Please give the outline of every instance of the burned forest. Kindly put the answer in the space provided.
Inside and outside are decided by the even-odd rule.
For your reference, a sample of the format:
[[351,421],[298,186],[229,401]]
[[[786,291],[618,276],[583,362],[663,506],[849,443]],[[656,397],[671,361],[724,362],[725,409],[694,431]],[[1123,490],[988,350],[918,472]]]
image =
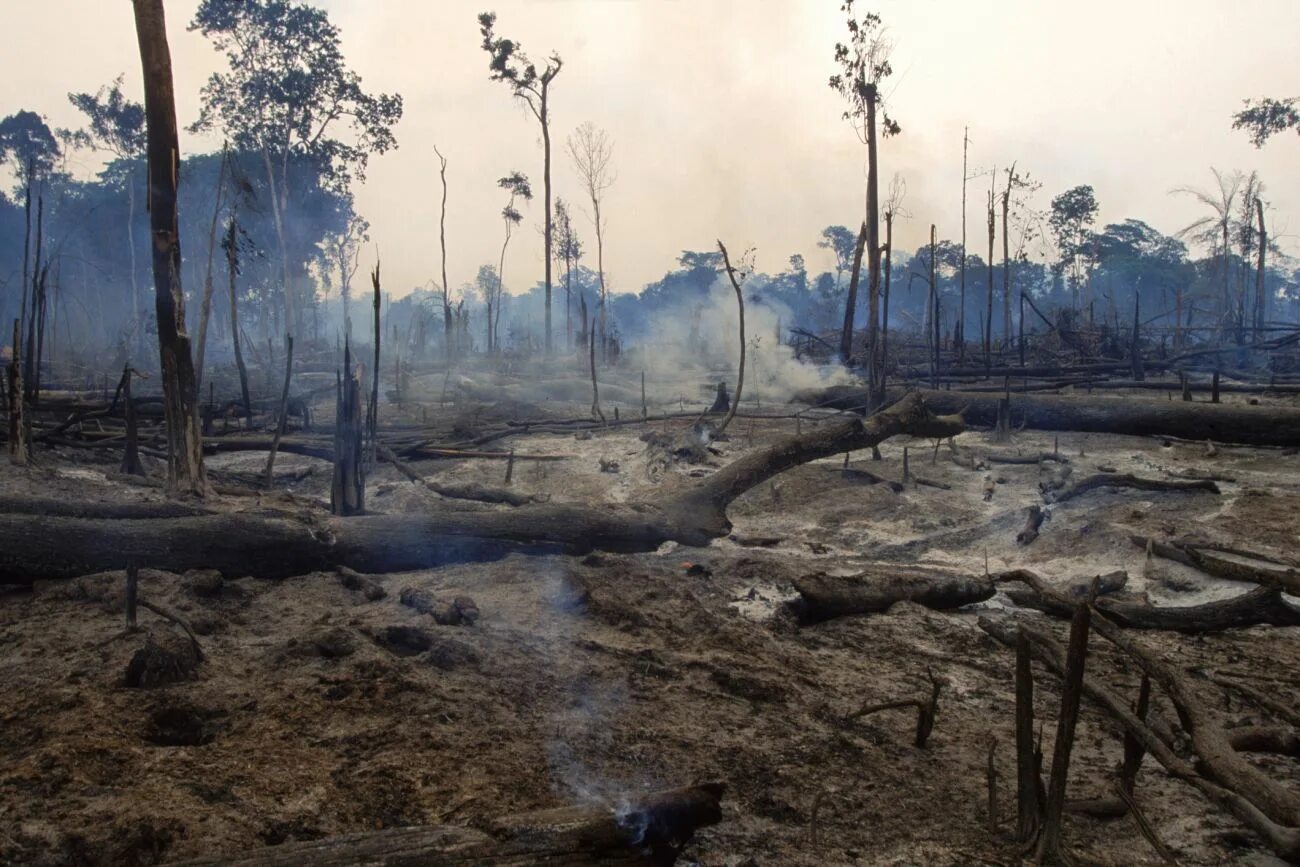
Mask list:
[[1044,3],[1007,28],[957,3],[502,1],[491,9],[409,0],[81,0],[13,9],[0,135],[0,863],[50,865],[1286,864],[1300,862],[1300,388],[1300,105],[1295,12],[1285,0],[1258,0],[1252,22],[1224,22],[1208,8],[1106,4],[1086,16]]

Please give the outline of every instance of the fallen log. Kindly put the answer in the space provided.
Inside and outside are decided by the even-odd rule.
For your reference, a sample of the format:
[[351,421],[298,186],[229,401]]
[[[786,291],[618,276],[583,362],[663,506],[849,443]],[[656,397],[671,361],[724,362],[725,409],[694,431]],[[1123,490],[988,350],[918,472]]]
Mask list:
[[[1095,602],[1096,607],[1117,623],[1128,628],[1176,631],[1191,634],[1209,633],[1264,624],[1278,626],[1300,626],[1300,610],[1286,601],[1278,589],[1261,587],[1240,596],[1192,606],[1155,606],[1148,602],[1099,597]],[[1045,582],[1042,578],[1027,570],[1015,570],[995,576],[995,580],[1018,580],[1032,588],[1028,591],[1008,590],[1007,595],[1017,606],[1041,611],[1065,619],[1073,614],[1073,602]]]
[[[1259,836],[1274,853],[1288,861],[1300,860],[1300,829],[1276,822],[1263,812],[1250,800],[1238,792],[1198,774],[1191,764],[1181,758],[1130,708],[1128,703],[1092,677],[1084,676],[1083,693],[1124,727],[1127,733],[1176,778],[1193,786],[1212,803],[1235,817]],[[1065,650],[1052,636],[1030,626],[1017,626],[981,617],[979,627],[1006,647],[1015,647],[1018,633],[1029,638],[1034,656],[1060,676],[1065,670]]]
[[637,797],[617,806],[570,807],[517,814],[493,820],[485,831],[441,825],[400,828],[277,845],[230,856],[207,857],[181,862],[189,867],[255,867],[287,867],[304,864],[332,867],[361,864],[377,867],[483,865],[671,865],[698,829],[721,821],[720,800],[725,788],[722,783],[708,783]]
[[125,503],[82,501],[30,496],[0,495],[0,514],[21,514],[113,520],[184,517],[212,514],[212,510],[199,506],[178,502],[141,502]]
[[1220,489],[1214,481],[1206,479],[1185,481],[1154,479],[1139,477],[1132,474],[1108,473],[1099,473],[1088,477],[1060,490],[1045,490],[1043,494],[1045,501],[1051,503],[1061,503],[1102,487],[1125,488],[1146,491],[1171,492],[1204,491],[1216,494],[1220,493]]
[[936,568],[880,563],[852,576],[835,576],[820,572],[798,578],[793,584],[800,597],[787,603],[787,608],[801,624],[812,624],[839,617],[885,611],[898,601],[908,601],[939,610],[949,610],[991,598],[996,591],[991,580]]
[[[1300,444],[1300,408],[1182,402],[1099,396],[1025,396],[1012,400],[1012,418],[1030,429],[1106,433],[1147,436],[1171,436],[1190,440],[1268,446],[1292,446]],[[926,390],[918,392],[935,413],[960,413],[968,424],[991,427],[996,424],[999,397],[976,393]],[[861,412],[867,405],[867,391],[851,386],[835,386],[795,393],[794,402]],[[896,399],[902,392],[890,390],[889,396]]]
[[1188,538],[1159,541],[1153,537],[1134,535],[1129,539],[1140,547],[1147,548],[1155,555],[1190,566],[1212,576],[1227,580],[1260,584],[1267,587],[1277,587],[1293,595],[1300,595],[1300,572],[1293,565],[1259,553],[1219,543]]
[[229,576],[285,577],[344,566],[364,573],[407,571],[451,563],[497,559],[511,552],[651,552],[667,541],[698,547],[732,531],[725,510],[734,499],[782,471],[817,459],[869,447],[897,434],[946,437],[961,431],[955,420],[932,417],[919,397],[911,396],[867,419],[852,419],[795,436],[737,459],[696,484],[653,501],[628,504],[533,504],[506,511],[293,518],[240,513],[193,517],[109,521],[27,515],[0,515],[0,583],[27,585],[35,580],[65,578],[138,564],[180,573],[191,568],[214,568]]

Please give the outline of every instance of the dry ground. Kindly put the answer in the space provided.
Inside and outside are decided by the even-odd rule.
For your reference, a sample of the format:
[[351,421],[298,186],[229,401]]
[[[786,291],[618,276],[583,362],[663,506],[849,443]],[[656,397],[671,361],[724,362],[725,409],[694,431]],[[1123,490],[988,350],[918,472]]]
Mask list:
[[[1061,435],[1077,478],[1102,466],[1163,478],[1171,471],[1200,470],[1233,476],[1221,494],[1098,491],[1056,507],[1032,546],[1015,545],[1025,506],[1038,499],[1039,466],[995,466],[996,493],[983,501],[984,473],[962,469],[921,441],[890,441],[881,464],[855,453],[853,464],[898,479],[902,447],[910,446],[913,472],[952,488],[910,487],[901,494],[844,480],[838,458],[806,465],[750,492],[730,510],[738,539],[779,538],[772,548],[721,540],[709,548],[629,556],[527,557],[377,577],[389,594],[374,602],[325,573],[282,581],[144,572],[141,594],[191,620],[208,655],[196,681],[147,692],[122,686],[123,671],[143,637],[121,634],[121,572],[50,584],[0,599],[0,862],[145,864],[360,830],[423,823],[474,824],[511,811],[588,801],[613,803],[630,792],[716,778],[729,783],[722,824],[701,832],[686,854],[701,864],[1013,864],[1019,856],[1008,834],[1014,794],[1012,656],[977,628],[976,616],[1043,618],[1009,609],[1003,597],[950,615],[902,603],[884,615],[840,619],[799,630],[777,614],[795,576],[815,570],[849,571],[866,559],[956,564],[976,572],[1027,565],[1059,581],[1121,568],[1158,603],[1188,605],[1242,589],[1171,565],[1144,582],[1141,556],[1126,534],[1208,525],[1231,537],[1285,552],[1295,548],[1300,499],[1300,457],[1229,446],[1207,458],[1204,445],[1102,435]],[[676,468],[659,483],[649,479],[640,428],[629,426],[582,441],[558,435],[520,438],[518,450],[571,454],[571,461],[517,466],[514,487],[582,502],[625,501],[709,468]],[[1138,780],[1138,796],[1160,834],[1186,864],[1271,863],[1239,826],[1148,761]],[[1233,669],[1294,705],[1299,688],[1296,630],[1259,627],[1210,637],[1140,636],[1185,669]],[[37,470],[0,469],[4,490],[106,500],[158,498],[104,479],[108,465],[67,454]],[[1083,863],[1159,863],[1130,820],[1070,818],[1065,838]],[[1121,750],[1117,729],[1085,704],[1071,779],[1071,797],[1105,795]],[[925,691],[927,668],[944,681],[938,720],[927,749],[912,746],[910,711],[845,721],[857,706]],[[441,626],[397,601],[407,587],[474,598],[483,617],[473,626]],[[385,465],[370,479],[369,506],[382,512],[441,507]],[[327,497],[328,467],[285,455],[278,470],[299,498]],[[794,422],[737,420],[721,461],[794,431]],[[420,463],[430,476],[501,483],[499,461]],[[1100,645],[1089,664],[1127,694],[1136,694],[1136,676]],[[1049,757],[1059,696],[1055,679],[1041,674],[1037,708]],[[993,740],[1002,811],[997,834],[987,831],[985,766]],[[1214,693],[1213,703],[1233,721],[1266,721],[1264,714]],[[263,455],[214,458],[213,467],[256,475]],[[1300,763],[1270,757],[1259,761],[1292,785],[1300,784]],[[1010,448],[1051,451],[1052,436],[1023,431]],[[958,441],[976,451],[989,447],[989,435],[972,431]],[[619,473],[600,472],[600,457],[620,461]],[[140,613],[146,627],[170,629],[148,611]],[[395,626],[419,629],[414,647]],[[693,562],[712,574],[687,574]]]

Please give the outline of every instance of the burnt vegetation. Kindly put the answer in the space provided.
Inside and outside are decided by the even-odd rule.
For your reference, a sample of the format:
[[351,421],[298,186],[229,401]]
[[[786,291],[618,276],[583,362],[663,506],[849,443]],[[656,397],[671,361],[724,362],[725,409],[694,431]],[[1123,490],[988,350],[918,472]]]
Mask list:
[[[1300,274],[1260,174],[1226,169],[1171,191],[1196,217],[1170,235],[1135,217],[1107,223],[1094,186],[1045,191],[1029,154],[984,152],[966,129],[960,145],[961,225],[908,210],[905,177],[887,174],[895,135],[894,36],[880,15],[843,0],[843,37],[827,47],[828,80],[865,165],[860,215],[808,238],[820,274],[798,252],[767,272],[739,239],[703,239],[637,292],[617,284],[620,170],[618,142],[595,118],[572,120],[564,86],[595,71],[525,52],[508,17],[476,16],[482,75],[535,129],[481,191],[502,222],[466,227],[448,185],[473,141],[443,141],[434,151],[426,285],[393,285],[378,233],[355,199],[371,162],[398,147],[403,98],[366,87],[327,11],[300,0],[200,0],[188,26],[216,50],[222,67],[204,83],[176,78],[162,0],[132,0],[139,71],[67,95],[80,124],[63,130],[26,107],[0,119],[3,376],[0,532],[0,860],[5,863],[384,864],[1201,863],[1271,856],[1300,862],[1300,566],[1293,518],[1300,503]],[[1224,133],[1267,148],[1296,148],[1297,99],[1263,97],[1224,114]],[[472,231],[501,241],[490,262],[466,264],[455,241]],[[176,89],[201,95],[185,140]],[[917,250],[895,246],[906,222],[929,228]],[[982,209],[968,238],[968,196]]]

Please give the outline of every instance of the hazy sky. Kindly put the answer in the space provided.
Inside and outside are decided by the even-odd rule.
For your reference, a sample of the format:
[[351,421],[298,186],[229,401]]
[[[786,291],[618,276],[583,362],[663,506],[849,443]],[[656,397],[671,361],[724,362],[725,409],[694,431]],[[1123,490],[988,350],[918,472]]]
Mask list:
[[[818,271],[832,260],[815,245],[820,230],[830,222],[853,226],[863,217],[864,149],[840,116],[844,106],[827,85],[834,43],[845,32],[838,0],[507,0],[480,4],[446,0],[321,0],[342,30],[345,55],[371,91],[399,92],[406,102],[397,151],[375,159],[357,199],[383,255],[386,284],[399,294],[437,274],[439,185],[433,144],[449,158],[448,271],[453,288],[472,279],[480,264],[498,261],[503,196],[494,181],[515,168],[528,173],[538,194],[506,260],[506,285],[519,291],[542,277],[541,143],[537,124],[500,83],[489,82],[475,17],[480,10],[495,9],[499,33],[516,40],[537,61],[556,49],[566,62],[552,92],[555,193],[577,203],[581,191],[561,144],[572,129],[587,119],[607,129],[615,142],[616,184],[607,196],[606,266],[614,290],[635,290],[665,273],[682,249],[709,249],[719,236],[732,248],[756,247],[758,267],[775,273],[797,251]],[[1036,204],[1077,183],[1096,187],[1103,223],[1136,216],[1171,234],[1201,213],[1192,199],[1168,194],[1176,185],[1211,185],[1210,168],[1260,170],[1282,245],[1300,253],[1300,139],[1288,133],[1258,151],[1229,122],[1244,97],[1300,95],[1300,3],[1295,0],[1097,0],[1084,6],[1037,0],[859,1],[882,14],[896,45],[888,97],[904,134],[883,144],[881,177],[904,176],[911,219],[899,225],[898,245],[911,249],[937,224],[940,237],[959,238],[962,127],[970,125],[972,171],[1016,162],[1044,185]],[[0,34],[0,115],[28,107],[61,127],[80,120],[64,95],[71,90],[93,90],[122,72],[137,99],[141,74],[128,0],[48,0],[6,4],[6,26]],[[198,0],[167,0],[168,21],[182,124],[197,116],[199,87],[222,60],[200,35],[185,30]],[[968,222],[972,248],[982,247],[984,182],[972,182]],[[182,135],[183,150],[211,148],[215,142]],[[579,229],[588,239],[591,224],[579,213]]]

